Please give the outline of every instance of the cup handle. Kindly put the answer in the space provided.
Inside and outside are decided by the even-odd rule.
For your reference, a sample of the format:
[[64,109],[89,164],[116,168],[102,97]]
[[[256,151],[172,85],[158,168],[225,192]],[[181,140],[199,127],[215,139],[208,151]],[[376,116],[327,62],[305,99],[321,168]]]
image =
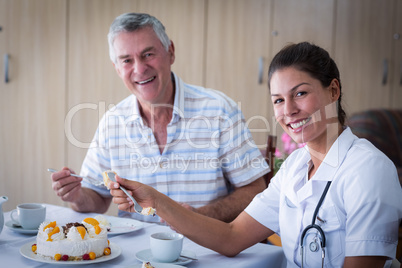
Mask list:
[[10,216],[13,223],[20,225],[19,220],[14,218],[14,216],[13,216],[16,211],[17,213],[17,209],[13,209],[15,210],[12,210]]

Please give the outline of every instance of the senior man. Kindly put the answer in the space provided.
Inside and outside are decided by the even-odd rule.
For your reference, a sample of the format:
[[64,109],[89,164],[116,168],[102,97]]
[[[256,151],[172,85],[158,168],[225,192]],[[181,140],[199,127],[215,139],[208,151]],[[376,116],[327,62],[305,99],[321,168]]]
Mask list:
[[[255,144],[245,123],[243,115],[234,101],[218,91],[184,83],[170,68],[175,59],[175,50],[173,42],[169,39],[161,22],[149,14],[128,13],[118,16],[112,23],[108,36],[110,57],[117,73],[132,94],[106,113],[100,122],[92,143],[81,168],[81,175],[102,181],[102,171],[113,170],[121,177],[150,185],[184,206],[197,212],[227,222],[233,220],[250,202],[256,194],[262,191],[266,186],[262,176],[269,171],[269,167]],[[97,187],[70,175],[73,171],[66,167],[52,175],[52,186],[55,192],[76,211],[105,213],[110,205],[112,197],[106,187]],[[159,217],[151,217],[119,210],[119,216],[128,217],[151,222],[159,221]]]

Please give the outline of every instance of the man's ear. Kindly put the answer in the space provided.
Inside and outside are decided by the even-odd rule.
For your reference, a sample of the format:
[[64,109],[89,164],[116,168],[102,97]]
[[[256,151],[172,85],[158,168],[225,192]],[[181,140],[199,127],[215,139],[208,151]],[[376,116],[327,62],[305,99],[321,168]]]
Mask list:
[[168,49],[168,51],[170,55],[170,61],[171,65],[174,63],[175,59],[175,49],[173,41],[170,40],[171,43]]

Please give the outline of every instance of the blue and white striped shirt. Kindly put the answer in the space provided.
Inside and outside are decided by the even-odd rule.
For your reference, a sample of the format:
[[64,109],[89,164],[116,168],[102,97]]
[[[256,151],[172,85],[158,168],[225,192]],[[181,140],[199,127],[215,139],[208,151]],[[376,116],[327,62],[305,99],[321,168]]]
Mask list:
[[[243,116],[236,103],[221,92],[196,86],[186,84],[178,77],[174,75],[176,87],[172,120],[167,127],[167,142],[162,155],[151,129],[143,124],[136,97],[131,95],[122,101],[112,109],[106,112],[100,123],[82,166],[81,175],[102,180],[102,172],[106,170],[113,170],[122,177],[149,185],[178,202],[184,202],[196,208],[205,205],[218,198],[227,195],[232,187],[240,187],[248,184],[261,177],[269,171],[268,166],[255,144],[247,127]],[[119,211],[119,216],[130,217],[145,221],[159,221],[158,217],[152,217]],[[83,186],[93,189],[103,196],[111,197],[109,191],[104,187],[97,187],[83,182]]]

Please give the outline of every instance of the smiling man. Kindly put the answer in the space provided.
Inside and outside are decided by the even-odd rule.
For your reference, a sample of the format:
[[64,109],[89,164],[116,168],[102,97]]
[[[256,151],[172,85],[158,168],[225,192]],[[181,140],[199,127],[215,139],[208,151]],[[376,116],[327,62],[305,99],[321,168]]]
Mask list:
[[[101,120],[93,141],[94,146],[89,149],[81,170],[81,175],[102,181],[102,171],[113,170],[121,177],[149,185],[195,212],[225,221],[231,221],[249,204],[254,196],[266,187],[262,176],[269,171],[267,164],[254,142],[249,131],[245,125],[244,117],[235,102],[218,91],[184,83],[178,76],[171,71],[171,66],[175,60],[175,48],[173,42],[169,39],[161,22],[149,14],[127,13],[116,18],[112,24],[108,36],[110,57],[118,75],[132,94],[117,105],[113,111],[108,111]],[[75,211],[104,213],[111,203],[111,195],[105,187],[96,187],[71,176],[71,170],[65,166],[62,171],[52,174],[53,190],[65,201],[69,202]],[[119,216],[130,217],[146,221],[160,221],[158,217],[153,218],[119,210]]]

